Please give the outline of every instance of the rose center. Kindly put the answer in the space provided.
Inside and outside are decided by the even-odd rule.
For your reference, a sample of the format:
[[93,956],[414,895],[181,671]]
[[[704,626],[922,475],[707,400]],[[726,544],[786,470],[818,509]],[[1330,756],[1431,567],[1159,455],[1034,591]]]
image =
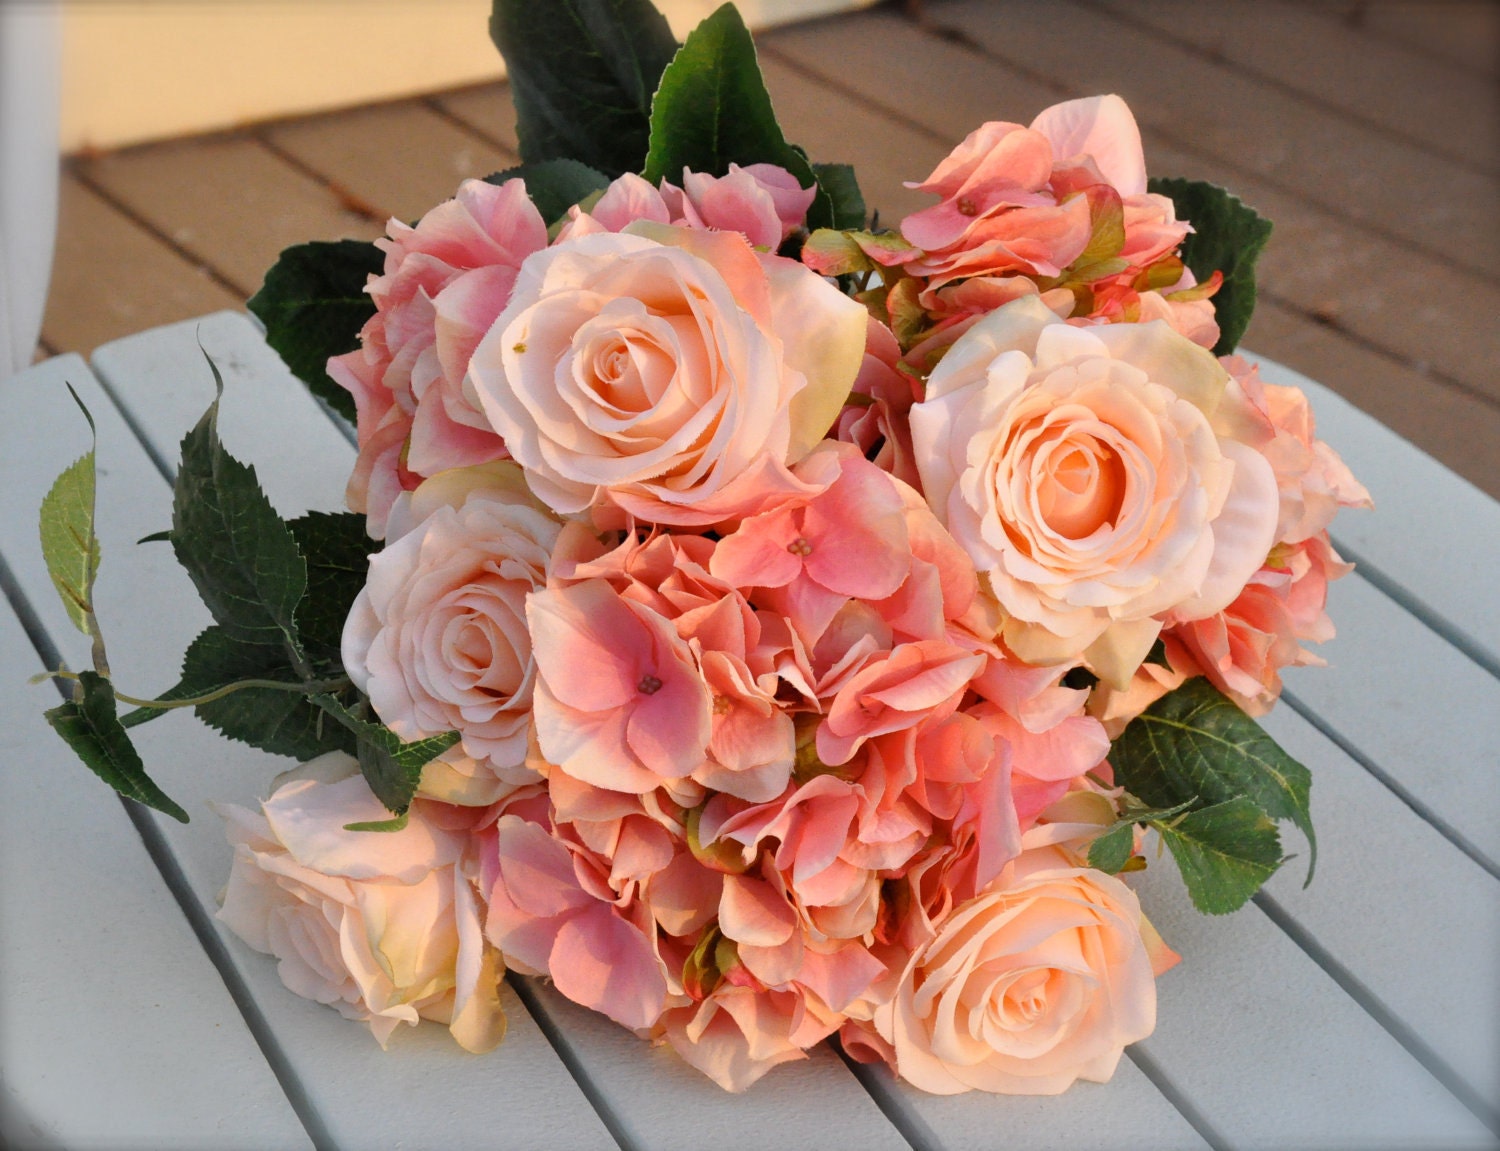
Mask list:
[[1038,461],[1038,472],[1035,476],[1037,510],[1048,527],[1062,537],[1076,540],[1088,537],[1103,527],[1114,525],[1118,521],[1126,484],[1123,461],[1112,447],[1090,436],[1080,436],[1056,445]]

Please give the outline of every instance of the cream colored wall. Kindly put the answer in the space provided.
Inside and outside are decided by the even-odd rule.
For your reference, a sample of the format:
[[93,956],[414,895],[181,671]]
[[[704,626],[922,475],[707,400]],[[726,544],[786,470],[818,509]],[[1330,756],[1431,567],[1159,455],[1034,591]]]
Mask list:
[[[153,0],[65,0],[63,11],[63,69],[61,140],[64,151],[107,147],[227,127],[268,118],[383,100],[495,79],[504,71],[486,32],[490,0]],[[872,0],[740,0],[740,9],[752,28],[862,6]],[[719,0],[657,0],[679,37],[718,6]]]

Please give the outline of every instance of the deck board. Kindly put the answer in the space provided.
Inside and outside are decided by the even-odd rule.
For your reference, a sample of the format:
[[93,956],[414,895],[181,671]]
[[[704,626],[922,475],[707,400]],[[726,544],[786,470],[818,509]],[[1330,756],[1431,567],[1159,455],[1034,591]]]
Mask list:
[[431,207],[450,197],[463,179],[482,178],[519,162],[513,153],[499,149],[474,132],[461,127],[421,102],[408,101],[272,126],[263,133],[268,142],[369,204],[382,219],[393,217],[409,222],[418,219]]

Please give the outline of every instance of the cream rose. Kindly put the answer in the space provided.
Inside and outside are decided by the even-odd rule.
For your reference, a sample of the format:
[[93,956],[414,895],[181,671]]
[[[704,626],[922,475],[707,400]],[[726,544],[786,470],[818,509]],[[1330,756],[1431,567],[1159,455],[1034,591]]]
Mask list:
[[924,400],[910,412],[913,440],[926,498],[981,571],[1005,613],[1004,640],[1026,662],[1051,665],[1081,657],[1111,684],[1124,688],[1166,621],[1205,618],[1230,604],[1268,555],[1276,528],[1278,499],[1273,469],[1255,449],[1237,438],[1239,393],[1228,392],[1229,375],[1212,356],[1160,322],[1082,327],[1066,325],[1036,298],[1023,298],[985,317],[960,338],[930,375]]
[[893,1046],[898,1073],[917,1087],[936,1094],[954,1094],[973,1089],[1006,1094],[1058,1094],[1080,1078],[1103,1083],[1111,1077],[1125,1046],[1147,1037],[1155,1026],[1155,983],[1137,899],[1120,881],[1099,871],[1075,867],[1057,849],[1041,848],[1025,852],[984,892],[953,910],[930,940],[913,952],[892,1000],[875,1010],[874,1024],[882,1038]]
[[470,378],[480,404],[543,502],[568,515],[609,501],[646,520],[678,524],[706,524],[747,514],[777,495],[806,487],[787,471],[822,438],[846,398],[863,356],[866,320],[863,308],[799,263],[756,253],[742,235],[677,228],[641,221],[624,233],[577,236],[526,259],[508,307],[483,340],[470,363]]
[[428,1019],[447,1024],[460,1045],[473,1052],[489,1051],[502,1040],[506,1026],[497,988],[504,969],[499,953],[484,942],[479,899],[460,869],[466,837],[431,820],[421,800],[413,805],[406,828],[392,833],[346,832],[345,824],[390,818],[349,757],[337,752],[306,765],[305,776],[281,784],[259,813],[231,805],[219,807],[236,854],[218,917],[254,949],[278,957],[281,979],[292,992],[336,1008],[346,1017],[366,1022],[383,1046],[398,1025]]
[[344,667],[386,725],[407,741],[457,729],[463,741],[424,770],[420,794],[466,805],[486,805],[536,777],[525,765],[534,675],[532,645],[524,608],[529,592],[544,585],[551,552],[561,527],[531,499],[516,464],[499,463],[441,473],[397,500],[390,517],[390,543],[371,559],[368,582],[354,603],[343,634]]

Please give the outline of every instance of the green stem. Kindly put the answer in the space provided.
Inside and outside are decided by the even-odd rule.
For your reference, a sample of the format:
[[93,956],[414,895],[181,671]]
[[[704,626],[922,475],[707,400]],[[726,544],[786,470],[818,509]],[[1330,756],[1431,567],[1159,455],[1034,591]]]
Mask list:
[[[141,699],[116,691],[116,699],[133,707],[166,710],[194,707],[213,702],[239,690],[253,688],[287,691],[307,695],[340,691],[353,685],[346,676],[332,679],[303,681],[295,683],[282,680],[256,679],[240,680],[203,695],[175,700],[159,700]],[[46,674],[50,677],[78,681],[80,676],[63,668]]]

